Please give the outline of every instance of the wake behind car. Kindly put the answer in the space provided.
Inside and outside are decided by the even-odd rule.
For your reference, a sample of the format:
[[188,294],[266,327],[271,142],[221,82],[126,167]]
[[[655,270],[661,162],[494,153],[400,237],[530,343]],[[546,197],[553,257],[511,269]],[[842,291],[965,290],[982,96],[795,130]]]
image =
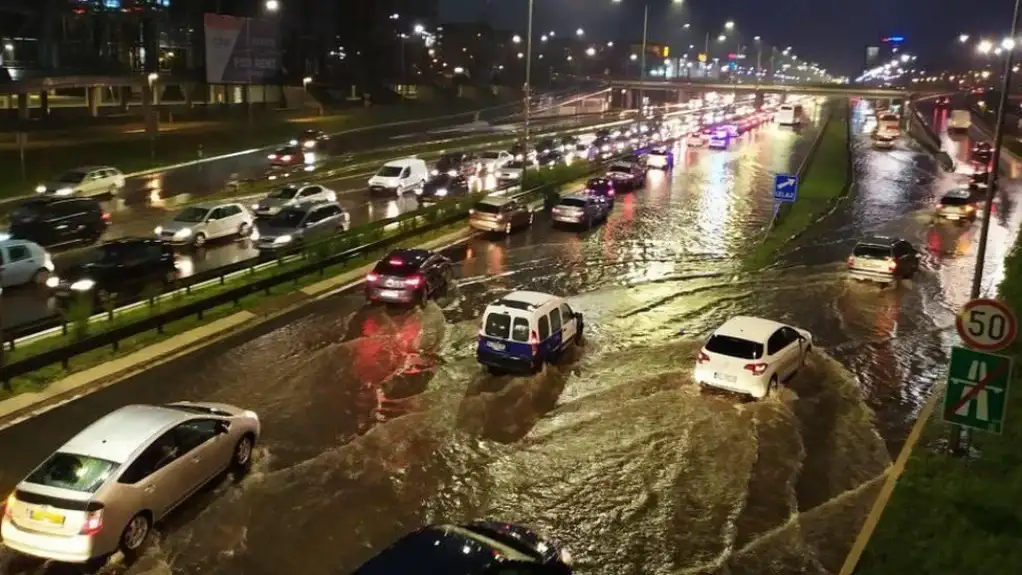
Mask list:
[[379,262],[366,277],[366,297],[371,302],[409,303],[423,304],[430,298],[446,292],[452,280],[451,260],[430,250],[420,249],[398,249],[391,252]]
[[309,202],[328,201],[336,201],[336,192],[319,184],[293,184],[283,186],[271,192],[261,200],[251,206],[252,212],[258,217],[271,217],[287,207]]
[[616,189],[635,189],[645,185],[646,175],[644,170],[637,161],[631,161],[623,160],[611,164],[608,168],[606,177],[614,182]]
[[125,187],[126,181],[124,174],[116,168],[108,166],[89,166],[69,170],[52,181],[38,185],[34,191],[40,194],[64,197],[71,196],[91,196],[107,194],[115,195]]
[[276,254],[300,249],[305,245],[326,239],[334,235],[348,230],[350,226],[350,215],[337,202],[311,202],[287,207],[269,219],[259,220],[256,224],[259,235],[255,246],[262,254]]
[[242,205],[231,202],[211,202],[185,208],[173,218],[154,229],[155,236],[168,244],[189,245],[198,248],[204,246],[207,241],[228,237],[248,237],[253,229],[254,217]]
[[884,285],[891,284],[902,278],[911,278],[918,269],[919,257],[914,247],[905,239],[883,236],[875,236],[862,239],[857,243],[847,261],[848,272],[852,279],[877,282]]
[[45,247],[70,244],[80,242],[90,243],[98,241],[109,225],[111,218],[109,213],[103,211],[98,200],[89,198],[37,197],[26,201],[17,207],[11,214],[8,232],[12,237],[31,241]]
[[976,218],[977,212],[972,195],[968,190],[955,190],[943,195],[936,207],[935,215],[939,218],[955,221],[964,220],[972,220]]
[[75,298],[84,297],[99,305],[122,303],[139,294],[149,286],[165,287],[173,282],[177,276],[174,253],[170,245],[156,239],[126,238],[111,241],[92,248],[82,261],[61,272],[59,276],[51,276],[47,281],[47,286],[53,289],[54,296],[65,301]]
[[424,203],[438,202],[453,197],[460,197],[466,195],[470,190],[470,184],[468,178],[462,174],[450,175],[446,173],[442,173],[426,182],[418,196],[419,202]]
[[583,328],[583,314],[575,313],[564,299],[554,295],[530,291],[514,291],[486,307],[478,338],[477,360],[492,371],[539,372],[545,362],[556,360],[570,345],[581,343]]
[[470,212],[468,224],[471,228],[487,232],[495,232],[509,234],[516,229],[529,226],[533,223],[534,215],[529,207],[516,199],[496,196],[488,196],[474,205]]
[[0,529],[5,547],[30,556],[70,563],[85,563],[120,550],[134,559],[146,544],[154,525],[205,484],[227,470],[246,471],[250,465],[253,448],[261,433],[257,414],[227,404],[179,402],[166,405],[127,405],[105,416],[78,433],[18,483],[6,504]]
[[877,133],[872,137],[873,148],[880,150],[890,150],[894,148],[895,142],[895,137]]
[[699,352],[694,370],[695,383],[751,396],[760,400],[778,389],[779,383],[789,378],[805,363],[812,348],[812,336],[808,331],[766,319],[743,316],[738,316],[730,319],[715,330]]
[[552,210],[552,218],[555,223],[574,225],[582,225],[590,229],[596,222],[603,221],[608,217],[612,206],[610,202],[596,195],[582,194],[574,194],[563,197],[560,201]]
[[559,543],[547,538],[524,526],[501,522],[475,522],[463,525],[433,525],[421,528],[403,537],[361,566],[352,575],[438,574],[493,575],[572,575],[572,558],[570,552]]

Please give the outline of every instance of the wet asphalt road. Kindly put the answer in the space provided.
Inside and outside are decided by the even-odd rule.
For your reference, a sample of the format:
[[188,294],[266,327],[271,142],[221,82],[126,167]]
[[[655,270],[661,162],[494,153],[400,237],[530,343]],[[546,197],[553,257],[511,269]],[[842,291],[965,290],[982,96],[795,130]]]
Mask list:
[[[68,436],[100,415],[123,404],[185,398],[236,402],[261,412],[265,432],[254,472],[239,485],[216,485],[171,517],[147,555],[126,571],[130,573],[345,573],[397,536],[425,522],[492,516],[533,523],[566,539],[585,573],[648,573],[734,561],[806,500],[816,504],[884,465],[888,456],[875,432],[854,427],[866,413],[860,401],[847,406],[848,449],[869,451],[853,463],[827,453],[803,454],[804,425],[831,426],[799,411],[801,402],[829,394],[818,382],[834,383],[848,397],[856,391],[832,361],[814,361],[811,376],[775,400],[752,406],[724,396],[698,394],[688,375],[698,341],[676,333],[704,334],[727,312],[760,310],[759,278],[734,278],[733,258],[761,234],[772,213],[772,173],[797,166],[809,140],[769,124],[725,152],[678,147],[678,165],[672,173],[651,175],[647,188],[621,197],[608,224],[587,232],[553,229],[545,216],[530,229],[505,239],[476,237],[448,251],[457,262],[458,287],[448,299],[421,311],[366,308],[358,290],[324,300],[289,318],[196,353],[184,365],[169,364],[0,432],[0,488],[8,488]],[[576,356],[531,378],[490,377],[482,374],[473,357],[479,313],[498,295],[518,287],[563,293],[586,316],[587,344]],[[834,480],[802,488],[796,480],[807,456]],[[60,568],[14,559],[4,573],[57,573]],[[807,310],[798,299],[768,297],[769,305]]]
[[[386,544],[423,523],[492,517],[534,525],[565,540],[583,573],[836,573],[876,493],[879,477],[899,448],[910,424],[946,361],[955,309],[967,299],[979,225],[934,224],[930,216],[937,197],[965,176],[940,174],[933,161],[903,140],[894,151],[872,151],[864,114],[856,121],[858,190],[827,222],[789,247],[776,268],[757,274],[737,274],[733,259],[760,235],[772,211],[772,172],[789,170],[807,146],[789,131],[768,125],[728,152],[680,149],[674,173],[650,177],[647,189],[621,197],[608,224],[587,232],[553,229],[544,216],[530,229],[505,239],[476,237],[447,251],[457,260],[458,287],[449,298],[421,311],[366,308],[358,291],[332,297],[254,332],[245,333],[0,432],[0,488],[7,488],[75,431],[121,404],[181,399],[227,401],[257,410],[265,429],[253,473],[239,484],[217,484],[173,515],[145,557],[129,568],[109,567],[109,573],[346,573]],[[808,367],[771,399],[756,404],[696,388],[690,377],[694,355],[706,334],[735,314],[763,315],[812,330],[820,347]],[[516,288],[562,293],[586,317],[587,341],[572,357],[534,377],[491,377],[473,361],[478,318],[487,303]],[[928,255],[916,279],[888,290],[849,281],[843,276],[844,262],[858,236],[879,233],[904,235]],[[986,290],[992,290],[1019,225],[1018,181],[1007,181],[992,221]],[[16,559],[3,573],[62,573],[61,569]],[[949,139],[947,145],[960,159],[969,141]]]

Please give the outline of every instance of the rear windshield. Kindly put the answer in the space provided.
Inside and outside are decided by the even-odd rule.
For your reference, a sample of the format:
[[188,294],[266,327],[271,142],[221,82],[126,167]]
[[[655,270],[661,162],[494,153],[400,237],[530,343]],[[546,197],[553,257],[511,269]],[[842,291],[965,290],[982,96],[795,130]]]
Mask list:
[[941,204],[952,206],[962,206],[970,204],[968,197],[954,196],[944,196],[940,201]]
[[563,206],[576,207],[585,207],[586,205],[585,200],[578,198],[565,198],[559,203]]
[[392,256],[380,261],[376,266],[374,271],[381,275],[398,276],[404,277],[412,275],[418,272],[420,265],[420,261],[406,261],[400,257]]
[[881,116],[881,121],[897,121],[898,117],[894,115],[888,114]]
[[495,214],[500,212],[500,207],[495,205],[483,202],[479,202],[474,205],[473,208],[476,212],[489,213]]
[[511,316],[505,313],[489,313],[486,318],[484,332],[488,336],[522,342],[528,341],[529,335],[529,325],[527,320],[520,317],[514,319],[512,328],[512,320]]
[[485,152],[482,154],[482,158],[490,160],[494,160],[499,158],[501,153],[497,152]]
[[710,352],[736,358],[753,360],[762,358],[763,353],[763,345],[759,343],[739,338],[722,335],[715,335],[710,338],[705,347]]
[[853,254],[856,257],[871,259],[884,259],[892,256],[892,251],[890,247],[873,245],[868,245],[860,244],[855,247]]
[[282,199],[293,199],[296,195],[298,191],[298,188],[292,187],[284,187],[286,188],[281,188],[272,192],[268,196],[269,198]]
[[25,481],[31,483],[51,487],[89,493],[95,492],[117,468],[119,464],[105,460],[81,455],[57,452],[36,469]]
[[610,166],[608,171],[613,172],[619,172],[630,173],[631,171],[631,166],[619,164],[614,165]]
[[601,191],[609,189],[612,187],[610,182],[603,180],[592,180],[587,183],[587,187],[593,190],[599,190]]
[[58,182],[63,183],[68,183],[75,184],[80,183],[84,180],[86,176],[86,172],[75,171],[71,171],[63,174],[58,178]]
[[270,227],[283,228],[297,228],[302,222],[307,214],[304,210],[294,209],[285,209],[280,212],[271,218],[267,223]]
[[44,212],[43,204],[27,204],[19,207],[12,212],[12,220],[25,222],[34,220],[40,217]]

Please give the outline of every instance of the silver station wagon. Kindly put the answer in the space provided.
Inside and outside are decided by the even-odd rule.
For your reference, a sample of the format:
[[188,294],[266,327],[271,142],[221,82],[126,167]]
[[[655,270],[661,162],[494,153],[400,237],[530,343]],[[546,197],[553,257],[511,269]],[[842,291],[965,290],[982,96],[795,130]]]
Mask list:
[[261,428],[256,413],[226,404],[181,402],[167,405],[130,405],[106,415],[72,438],[18,484],[6,502],[0,530],[4,546],[27,555],[64,562],[85,563],[120,550],[129,556],[136,555],[145,545],[153,525],[208,482],[226,470],[245,471],[250,464],[253,449]]

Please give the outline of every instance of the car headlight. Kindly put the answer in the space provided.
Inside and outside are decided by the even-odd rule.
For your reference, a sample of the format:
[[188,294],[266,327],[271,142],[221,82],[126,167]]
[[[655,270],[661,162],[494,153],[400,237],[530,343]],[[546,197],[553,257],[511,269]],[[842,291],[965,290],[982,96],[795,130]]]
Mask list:
[[82,292],[91,290],[95,285],[95,281],[90,279],[82,279],[74,282],[70,285],[70,289],[76,291]]
[[251,210],[256,211],[260,208],[260,205],[257,203],[255,203],[250,205]]
[[34,190],[38,193],[44,193],[48,190],[47,189],[45,185],[38,185]]
[[456,177],[458,174],[457,170],[452,170],[454,169],[447,171],[447,175],[451,177]]
[[310,141],[305,141],[303,144],[304,148],[309,149],[314,148],[315,146],[315,141],[309,140]]
[[162,233],[164,228],[161,226],[156,226],[154,229],[154,234],[159,237]]
[[276,238],[273,243],[276,245],[281,245],[286,244],[291,242],[293,238],[289,235],[283,235]]
[[509,178],[516,179],[520,177],[522,175],[518,172],[510,172],[512,173],[508,173],[507,175]]
[[298,141],[295,139],[293,139],[289,141],[289,145],[293,146],[297,145]]
[[447,195],[448,194],[448,190],[444,188],[440,188],[436,190],[435,195],[439,197],[443,197]]
[[55,194],[61,196],[65,196],[73,194],[74,190],[70,187],[64,187],[57,190],[56,190]]
[[439,170],[435,169],[434,169],[429,173],[433,176],[435,176],[439,175]]
[[192,234],[192,230],[189,228],[184,228],[175,232],[173,237],[176,239],[183,239],[188,237]]
[[45,285],[49,288],[56,288],[60,282],[59,278],[55,276],[52,276],[46,279]]

